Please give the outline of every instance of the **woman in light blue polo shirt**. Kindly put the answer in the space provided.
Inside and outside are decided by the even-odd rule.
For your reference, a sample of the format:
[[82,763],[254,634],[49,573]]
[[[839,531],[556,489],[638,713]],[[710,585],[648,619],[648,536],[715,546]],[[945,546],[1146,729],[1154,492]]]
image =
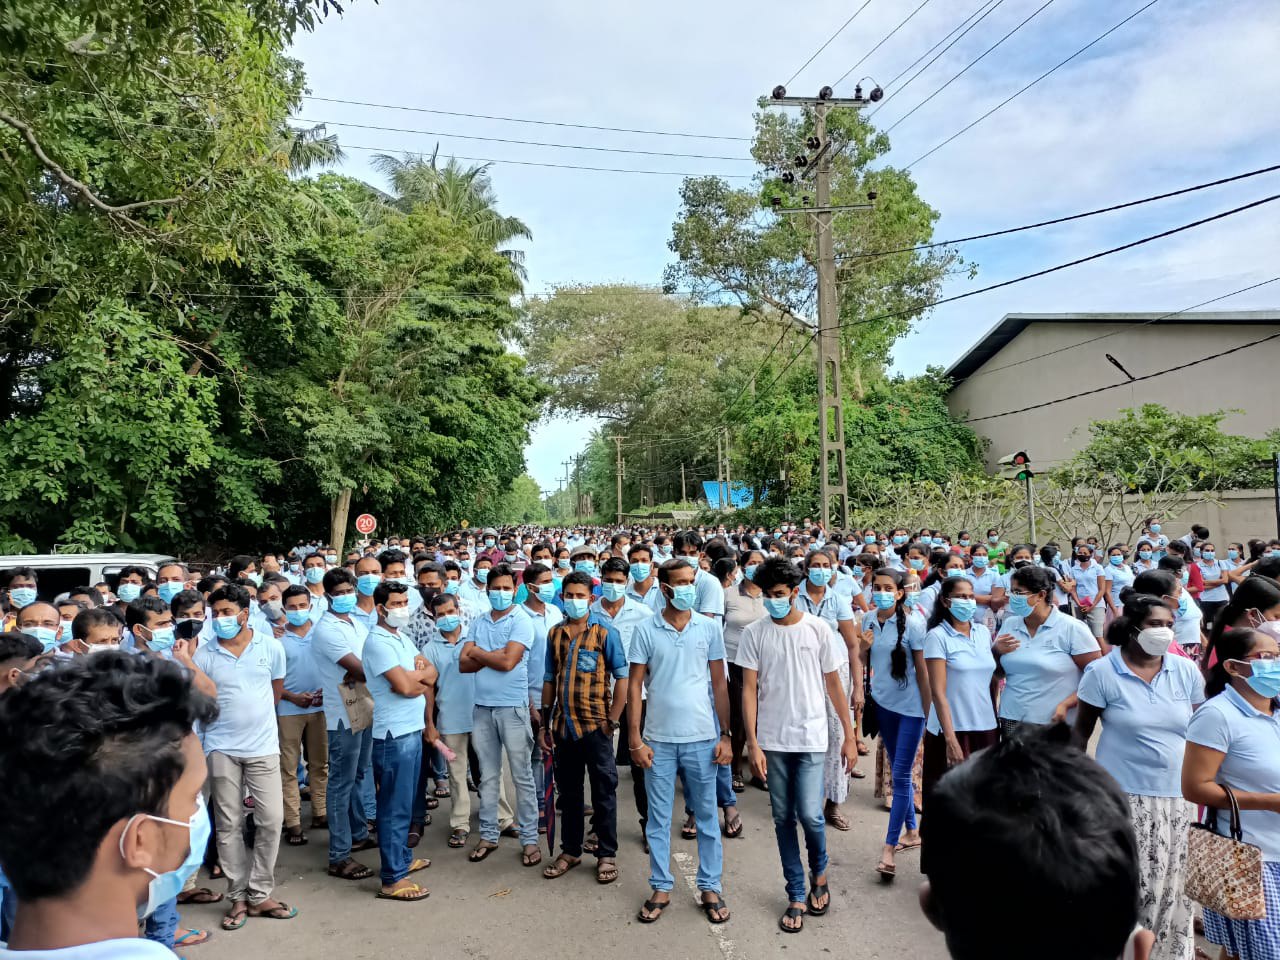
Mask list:
[[1054,580],[1046,568],[1029,565],[1013,570],[1010,575],[1009,615],[1003,623],[994,647],[999,663],[1006,675],[1006,683],[1001,696],[998,716],[1002,735],[1009,736],[1022,724],[1045,725],[1064,721],[1073,723],[1077,701],[1076,693],[1083,670],[1102,655],[1098,643],[1084,623],[1057,610],[1053,602]]
[[864,615],[862,629],[873,634],[869,657],[871,672],[871,695],[875,702],[881,737],[892,769],[893,798],[884,849],[876,870],[888,879],[896,874],[895,853],[901,838],[904,850],[920,846],[920,837],[916,821],[913,776],[913,767],[923,734],[925,714],[931,701],[924,657],[925,624],[923,618],[909,611],[903,586],[907,575],[895,569],[881,568],[873,576],[871,595],[875,610]]
[[967,577],[952,577],[941,581],[937,601],[929,618],[924,652],[931,694],[931,702],[924,741],[923,788],[926,811],[932,789],[948,768],[961,762],[973,753],[998,742],[997,725],[992,695],[992,679],[996,668],[990,633],[986,626],[973,622],[977,609],[973,585]]
[[1121,616],[1112,623],[1106,638],[1114,647],[1108,655],[1087,665],[1080,684],[1076,733],[1079,744],[1087,744],[1100,718],[1103,726],[1096,757],[1129,796],[1140,866],[1140,925],[1158,935],[1153,960],[1193,960],[1192,905],[1184,892],[1187,857],[1187,834],[1194,808],[1183,799],[1181,779],[1187,729],[1194,708],[1204,701],[1204,682],[1194,662],[1166,653],[1173,638],[1174,613],[1162,597],[1129,592]]
[[978,608],[975,620],[991,629],[996,626],[993,611],[999,609],[1004,599],[1004,585],[1002,576],[991,567],[988,549],[985,544],[976,544],[969,551],[971,567],[968,574],[973,582]]
[[1259,920],[1231,920],[1209,909],[1204,910],[1205,937],[1223,948],[1228,956],[1242,960],[1273,960],[1280,955],[1280,801],[1280,718],[1275,697],[1280,693],[1280,647],[1275,638],[1259,631],[1237,628],[1218,633],[1213,647],[1218,659],[1209,676],[1206,692],[1211,698],[1193,717],[1189,725],[1181,788],[1187,801],[1216,809],[1217,832],[1229,834],[1230,817],[1222,812],[1230,807],[1223,785],[1230,787],[1241,810],[1240,819],[1244,842],[1261,847],[1263,863],[1262,882],[1267,916]]
[[1108,549],[1107,564],[1104,571],[1108,587],[1106,602],[1108,614],[1112,619],[1120,615],[1123,606],[1122,591],[1133,584],[1136,574],[1125,562],[1126,547],[1121,544],[1115,544]]

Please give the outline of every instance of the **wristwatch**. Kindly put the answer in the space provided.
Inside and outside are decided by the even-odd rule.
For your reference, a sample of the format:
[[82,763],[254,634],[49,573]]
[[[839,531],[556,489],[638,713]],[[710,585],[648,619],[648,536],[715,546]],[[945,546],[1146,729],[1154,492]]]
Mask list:
[[730,733],[726,732],[722,732],[720,736],[721,739],[727,738],[732,739]]

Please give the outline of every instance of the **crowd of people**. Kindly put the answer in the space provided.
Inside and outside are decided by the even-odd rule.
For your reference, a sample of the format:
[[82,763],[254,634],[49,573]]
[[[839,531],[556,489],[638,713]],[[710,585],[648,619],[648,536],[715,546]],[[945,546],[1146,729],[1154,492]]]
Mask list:
[[[278,847],[323,841],[334,882],[374,878],[361,853],[378,849],[376,897],[408,904],[429,896],[417,847],[428,827],[447,830],[447,844],[478,864],[514,839],[520,863],[553,882],[592,858],[596,883],[619,879],[619,769],[626,767],[649,866],[649,893],[635,917],[655,924],[672,902],[671,839],[677,779],[683,799],[682,837],[696,841],[699,902],[710,924],[727,923],[725,843],[744,834],[737,796],[750,786],[768,791],[785,893],[778,929],[792,935],[832,907],[827,830],[846,831],[850,779],[871,776],[888,812],[884,843],[868,853],[867,869],[892,882],[900,858],[918,850],[930,886],[922,901],[956,957],[995,956],[980,923],[987,875],[1018,902],[1101,893],[1116,910],[1033,951],[1039,956],[1194,960],[1196,908],[1185,892],[1189,829],[1198,812],[1239,807],[1243,840],[1262,849],[1266,918],[1237,921],[1204,909],[1204,935],[1239,960],[1280,958],[1280,539],[1216,547],[1203,526],[1171,540],[1153,517],[1133,544],[1104,545],[1085,535],[1063,547],[908,528],[830,534],[810,522],[759,527],[468,530],[366,543],[344,553],[311,541],[198,575],[178,560],[152,571],[126,566],[116,580],[46,597],[32,568],[4,572],[5,633],[0,637],[0,780],[65,811],[100,780],[110,799],[66,836],[80,854],[112,844],[111,862],[70,865],[52,837],[29,844],[31,812],[1,790],[0,937],[29,950],[65,946],[46,927],[84,882],[118,881],[117,903],[136,893],[146,940],[165,950],[197,945],[211,933],[181,924],[182,904],[226,902],[222,931],[240,930],[250,918],[295,919],[300,910],[274,896]],[[199,884],[202,863],[226,891]],[[1094,764],[1082,752],[1101,724]],[[44,728],[79,722],[88,732]]]

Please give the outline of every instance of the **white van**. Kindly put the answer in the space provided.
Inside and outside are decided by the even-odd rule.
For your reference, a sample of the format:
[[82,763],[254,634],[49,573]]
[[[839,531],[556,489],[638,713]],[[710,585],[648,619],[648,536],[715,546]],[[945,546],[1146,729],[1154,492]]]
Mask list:
[[77,587],[90,587],[99,582],[106,581],[114,593],[122,568],[129,566],[137,566],[147,571],[147,579],[154,580],[159,566],[175,558],[162,554],[122,553],[84,554],[49,554],[0,556],[0,583],[7,582],[7,571],[16,567],[29,567],[36,571],[39,598],[48,600]]

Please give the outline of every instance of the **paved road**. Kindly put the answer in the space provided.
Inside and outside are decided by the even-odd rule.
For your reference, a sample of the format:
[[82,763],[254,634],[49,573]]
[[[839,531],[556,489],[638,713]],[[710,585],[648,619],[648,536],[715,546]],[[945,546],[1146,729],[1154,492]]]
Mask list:
[[[698,958],[760,960],[788,950],[795,956],[947,960],[942,938],[922,917],[917,903],[918,853],[901,854],[897,882],[882,886],[874,870],[888,815],[872,797],[871,777],[855,782],[846,810],[854,828],[847,833],[829,830],[833,907],[825,918],[809,918],[801,935],[781,934],[775,922],[786,905],[766,794],[749,787],[742,801],[745,837],[725,842],[725,897],[734,915],[726,925],[712,927],[695,905],[696,843],[675,837],[672,846],[677,885],[672,905],[656,925],[640,925],[634,915],[647,895],[648,859],[641,848],[627,771],[620,770],[620,879],[610,887],[595,884],[592,860],[555,882],[520,866],[518,841],[508,840],[483,864],[466,863],[465,852],[446,848],[447,816],[438,816],[416,852],[433,860],[432,868],[418,875],[433,891],[429,900],[411,904],[375,900],[377,878],[357,883],[338,881],[325,876],[325,833],[314,831],[308,847],[282,845],[277,870],[277,896],[300,909],[300,917],[287,922],[250,919],[240,931],[225,933],[216,929],[222,911],[216,906],[184,907],[187,922],[216,930],[213,942],[183,951],[188,960],[232,960],[290,958],[478,960],[549,957],[560,938],[578,941],[565,949],[569,956],[613,957],[622,960]],[[367,851],[362,860],[377,870],[377,851]],[[862,764],[870,770],[874,758],[863,758]],[[435,813],[445,814],[449,800]]]

